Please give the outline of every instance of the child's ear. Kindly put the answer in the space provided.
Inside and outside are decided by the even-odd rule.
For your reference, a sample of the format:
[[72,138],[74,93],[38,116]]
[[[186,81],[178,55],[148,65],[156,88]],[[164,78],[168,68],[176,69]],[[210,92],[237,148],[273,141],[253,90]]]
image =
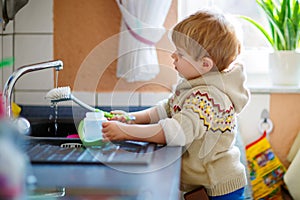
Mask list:
[[203,57],[201,61],[202,61],[202,66],[206,74],[207,71],[208,72],[213,68],[214,64],[212,59],[208,57]]

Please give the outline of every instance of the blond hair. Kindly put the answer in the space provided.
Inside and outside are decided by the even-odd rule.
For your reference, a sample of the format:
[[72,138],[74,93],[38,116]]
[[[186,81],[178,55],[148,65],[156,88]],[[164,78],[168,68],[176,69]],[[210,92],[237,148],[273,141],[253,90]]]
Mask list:
[[183,49],[191,56],[197,61],[198,60],[205,56],[210,57],[220,72],[227,68],[236,58],[240,54],[241,48],[241,43],[238,38],[235,29],[234,25],[222,14],[218,12],[209,10],[202,10],[190,16],[179,23],[173,28],[172,39],[175,45]]

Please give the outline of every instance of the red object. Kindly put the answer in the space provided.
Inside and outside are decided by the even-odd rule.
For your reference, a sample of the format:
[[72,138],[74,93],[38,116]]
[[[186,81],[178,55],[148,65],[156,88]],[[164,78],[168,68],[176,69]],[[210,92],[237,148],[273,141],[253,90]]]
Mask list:
[[72,135],[68,135],[67,138],[80,138],[78,134],[70,134]]
[[263,134],[258,140],[251,142],[253,143],[251,143],[247,145],[246,146],[245,148],[247,149],[254,145],[265,138],[266,136],[266,132],[265,130]]
[[2,96],[2,93],[0,93],[0,119],[5,117],[5,111],[4,104]]

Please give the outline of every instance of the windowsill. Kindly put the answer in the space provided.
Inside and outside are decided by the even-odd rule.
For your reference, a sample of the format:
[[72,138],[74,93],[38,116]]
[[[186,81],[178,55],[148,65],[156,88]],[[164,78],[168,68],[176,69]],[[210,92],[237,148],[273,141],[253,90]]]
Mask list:
[[300,85],[296,86],[282,86],[272,85],[272,84],[268,75],[266,74],[248,74],[247,85],[252,93],[259,94],[281,93],[299,93],[300,95]]

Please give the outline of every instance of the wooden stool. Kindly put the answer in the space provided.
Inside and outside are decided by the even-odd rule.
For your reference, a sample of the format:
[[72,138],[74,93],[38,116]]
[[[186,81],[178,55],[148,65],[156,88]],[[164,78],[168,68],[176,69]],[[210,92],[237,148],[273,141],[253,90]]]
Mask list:
[[202,187],[204,186],[200,187],[184,194],[184,199],[187,200],[209,200],[209,198],[204,187]]

